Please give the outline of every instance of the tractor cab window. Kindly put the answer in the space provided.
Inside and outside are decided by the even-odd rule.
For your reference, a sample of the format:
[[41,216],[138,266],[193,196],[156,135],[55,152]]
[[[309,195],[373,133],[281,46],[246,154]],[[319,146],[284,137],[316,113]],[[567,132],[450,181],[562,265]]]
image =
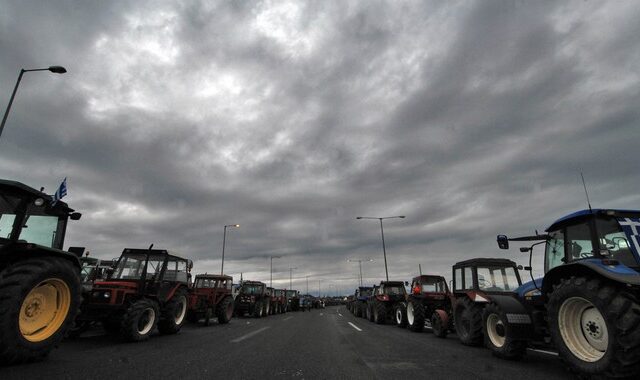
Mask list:
[[622,230],[619,223],[615,219],[611,218],[612,219],[596,219],[596,226],[599,237],[600,245],[600,249],[603,254],[607,253],[610,258],[614,259],[627,266],[633,267],[637,267],[638,264],[630,248],[630,243],[627,239],[626,235]]
[[17,239],[48,247],[53,247],[55,243],[58,227],[59,217],[53,216],[29,215],[21,230],[20,235]]
[[427,279],[422,282],[421,291],[426,293],[431,292],[445,292],[445,283],[439,279]]
[[360,296],[367,297],[372,295],[372,290],[370,289],[363,289],[361,290],[360,291]]
[[492,267],[477,267],[478,286],[480,290],[491,292],[503,292],[514,291],[520,284],[514,268],[512,267],[505,267],[496,266]]
[[462,274],[462,270],[461,268],[457,268],[454,272],[454,289],[457,290],[462,290],[463,288]]
[[171,257],[170,256],[167,262],[167,268],[164,277],[164,281],[179,282],[188,282],[187,269],[187,263],[186,261]]
[[146,255],[131,255],[129,256],[123,256],[119,261],[115,270],[112,276],[112,279],[140,279],[143,271],[144,265],[146,259]]
[[243,285],[242,290],[244,294],[261,294],[262,292],[262,286],[258,285],[247,284]]
[[569,226],[566,229],[566,244],[565,246],[568,252],[567,258],[570,261],[578,260],[586,258],[590,258],[594,256],[594,251],[591,238],[591,230],[587,222],[575,225]]
[[404,286],[398,285],[385,285],[383,291],[384,294],[391,295],[402,295],[406,293]]
[[563,261],[565,257],[565,242],[564,235],[563,231],[553,231],[549,233],[550,238],[546,244],[545,257],[545,273],[551,269],[561,265],[564,263]]
[[2,238],[9,239],[13,228],[13,224],[15,219],[15,215],[13,214],[8,214],[2,213],[4,214],[0,214],[0,238]]
[[463,289],[472,289],[474,288],[472,268],[468,267],[464,267],[464,285]]

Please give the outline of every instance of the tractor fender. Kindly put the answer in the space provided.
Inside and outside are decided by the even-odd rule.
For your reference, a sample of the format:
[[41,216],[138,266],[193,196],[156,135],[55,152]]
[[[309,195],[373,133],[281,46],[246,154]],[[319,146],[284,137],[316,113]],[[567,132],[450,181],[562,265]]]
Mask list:
[[167,301],[172,299],[174,295],[178,290],[184,288],[188,293],[188,289],[186,285],[179,284],[181,285],[178,285],[169,291],[166,298]]
[[7,252],[2,255],[1,260],[5,262],[14,262],[28,258],[53,257],[65,259],[71,263],[80,271],[81,265],[77,256],[68,252],[31,243],[21,243],[22,242],[4,246],[3,251]]
[[640,274],[628,267],[619,263],[616,265],[607,265],[603,264],[601,259],[584,259],[556,267],[548,271],[544,278],[542,291],[545,295],[551,292],[555,284],[559,283],[562,278],[569,278],[573,276],[584,276],[591,277],[596,276],[603,277],[614,282],[627,285],[640,286]]
[[450,317],[448,313],[444,310],[440,309],[435,310],[435,312],[439,315],[441,320],[442,320],[443,326],[450,326],[450,320],[449,322]]
[[510,333],[514,338],[519,340],[528,339],[532,337],[534,331],[533,320],[525,305],[516,297],[509,295],[491,295],[491,302],[499,307],[506,316],[507,321],[503,321],[508,324]]

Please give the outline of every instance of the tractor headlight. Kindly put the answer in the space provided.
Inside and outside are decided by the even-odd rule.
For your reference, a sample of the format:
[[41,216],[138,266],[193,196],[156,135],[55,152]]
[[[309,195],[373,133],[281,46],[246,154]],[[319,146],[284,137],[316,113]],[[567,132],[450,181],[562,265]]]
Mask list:
[[109,299],[111,295],[112,294],[108,291],[104,292],[103,296],[105,299]]

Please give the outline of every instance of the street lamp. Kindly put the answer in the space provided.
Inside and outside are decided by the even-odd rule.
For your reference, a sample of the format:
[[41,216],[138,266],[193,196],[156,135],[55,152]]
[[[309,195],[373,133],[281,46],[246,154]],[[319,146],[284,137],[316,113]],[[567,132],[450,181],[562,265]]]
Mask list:
[[226,240],[226,231],[228,227],[240,228],[239,227],[241,226],[238,224],[232,224],[230,225],[225,225],[224,228],[223,241],[222,256],[221,271],[221,275],[225,274],[224,273],[223,269],[224,267],[224,259]]
[[360,220],[361,219],[375,219],[379,220],[381,229],[382,243],[384,259],[386,276],[386,280],[389,281],[386,254],[385,242],[384,238],[383,223],[382,221],[385,219],[389,219],[398,218],[404,219],[406,217],[404,216],[393,216],[389,217],[357,217],[356,219]]
[[47,68],[35,69],[21,69],[20,73],[18,77],[17,81],[11,96],[0,126],[0,137],[2,133],[10,110],[15,96],[23,75],[25,72],[38,71],[49,71],[53,73],[62,74],[67,72],[65,68],[61,66],[51,66]]
[[292,290],[292,272],[295,268],[296,270],[299,268],[295,267],[291,267],[289,268],[290,272],[290,286],[289,290]]
[[273,259],[276,258],[281,258],[281,256],[270,256],[270,287],[272,287],[272,272],[273,274],[272,267]]
[[306,278],[306,293],[308,296],[309,292],[309,285],[308,281],[309,279],[309,275],[307,275]]
[[359,259],[349,259],[346,261],[351,262],[357,262],[359,263],[360,281],[360,285],[362,288],[363,284],[362,265],[362,263],[363,261],[368,262],[372,262],[375,260],[371,259],[363,259],[365,260]]

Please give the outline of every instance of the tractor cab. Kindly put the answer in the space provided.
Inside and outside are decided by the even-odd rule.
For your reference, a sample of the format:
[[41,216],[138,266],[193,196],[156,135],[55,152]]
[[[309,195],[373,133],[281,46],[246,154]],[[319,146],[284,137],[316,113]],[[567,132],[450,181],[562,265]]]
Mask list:
[[[17,254],[26,250],[33,253],[35,249],[55,250],[62,251],[68,219],[79,220],[81,215],[70,208],[63,201],[58,201],[53,205],[51,196],[18,182],[6,180],[0,180],[0,250]],[[12,249],[3,249],[10,246]]]
[[224,289],[230,292],[232,288],[232,277],[224,275],[218,275],[200,274],[196,275],[192,288],[197,290],[198,289],[208,290],[209,289]]
[[513,293],[521,284],[521,279],[518,272],[518,268],[514,262],[508,259],[492,258],[476,258],[456,263],[453,267],[453,290],[456,295],[472,291],[490,294]]
[[436,275],[421,275],[414,278],[412,281],[410,289],[411,294],[416,295],[427,295],[435,298],[436,299],[444,299],[445,296],[449,294],[449,289],[446,281],[444,277]]
[[371,296],[373,292],[373,288],[371,287],[358,287],[358,289],[356,289],[355,294],[356,299],[366,300],[367,298]]
[[400,281],[382,281],[379,286],[375,289],[374,294],[379,298],[385,301],[389,300],[396,301],[403,301],[406,297],[406,291],[404,282]]

